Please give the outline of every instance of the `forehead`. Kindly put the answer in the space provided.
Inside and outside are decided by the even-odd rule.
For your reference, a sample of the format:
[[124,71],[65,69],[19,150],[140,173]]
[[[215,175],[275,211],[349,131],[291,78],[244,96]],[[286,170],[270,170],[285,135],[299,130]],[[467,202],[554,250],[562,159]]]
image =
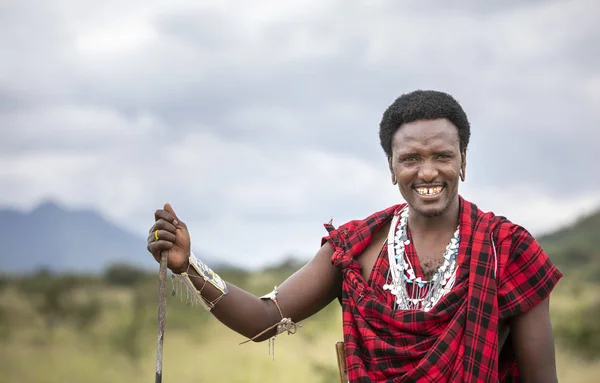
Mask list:
[[393,151],[421,150],[426,149],[445,149],[454,148],[459,149],[459,142],[458,129],[447,119],[436,119],[434,120],[419,120],[404,124],[395,132],[392,142],[392,147]]

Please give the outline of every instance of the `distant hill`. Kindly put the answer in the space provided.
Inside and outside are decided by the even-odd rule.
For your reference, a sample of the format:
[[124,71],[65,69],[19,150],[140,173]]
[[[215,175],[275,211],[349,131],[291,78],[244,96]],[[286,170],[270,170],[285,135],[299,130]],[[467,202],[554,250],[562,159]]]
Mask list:
[[540,243],[556,265],[563,271],[574,271],[577,276],[592,281],[600,282],[600,209],[594,213],[590,214],[579,219],[574,224],[538,238]]
[[145,268],[156,268],[156,263],[146,251],[146,238],[141,238],[106,220],[96,212],[85,210],[71,210],[47,201],[28,213],[7,209],[0,209],[0,272],[27,272],[43,268],[55,271],[98,272],[103,270],[111,263],[129,263]]
[[[157,264],[146,251],[146,239],[133,234],[103,218],[99,213],[89,210],[80,210],[68,209],[53,202],[46,202],[29,212],[23,212],[10,209],[0,209],[0,272],[29,272],[44,268],[56,271],[81,272],[102,272],[109,264],[122,263],[155,271]],[[572,225],[537,238],[551,258],[561,270],[587,279],[600,281],[600,210],[593,214],[583,217]],[[229,266],[221,262],[216,262],[208,257],[200,255],[215,268]]]

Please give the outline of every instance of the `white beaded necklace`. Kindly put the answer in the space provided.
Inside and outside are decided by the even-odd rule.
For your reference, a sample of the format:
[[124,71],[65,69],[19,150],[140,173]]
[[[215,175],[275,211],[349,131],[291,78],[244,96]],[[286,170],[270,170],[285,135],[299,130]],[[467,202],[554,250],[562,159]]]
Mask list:
[[[443,255],[444,261],[431,280],[426,281],[416,277],[412,266],[406,255],[405,246],[410,244],[407,233],[407,225],[409,212],[408,205],[400,213],[395,215],[391,224],[387,242],[388,247],[389,269],[386,281],[391,278],[390,283],[384,284],[383,289],[388,290],[395,296],[394,310],[414,310],[429,311],[445,295],[453,288],[456,277],[457,258],[459,243],[459,227],[455,232]],[[411,288],[411,295],[408,294],[407,288]]]

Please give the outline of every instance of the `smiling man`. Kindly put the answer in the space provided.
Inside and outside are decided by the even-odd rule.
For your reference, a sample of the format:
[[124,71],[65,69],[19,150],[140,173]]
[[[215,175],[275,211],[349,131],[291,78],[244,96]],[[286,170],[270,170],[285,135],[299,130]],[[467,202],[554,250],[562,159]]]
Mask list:
[[162,250],[169,250],[169,267],[196,297],[203,306],[228,327],[255,341],[265,340],[285,331],[294,332],[298,322],[312,315],[337,298],[341,303],[343,315],[344,351],[348,381],[353,382],[556,382],[554,344],[549,312],[549,295],[562,276],[536,241],[524,228],[490,212],[484,212],[458,194],[458,185],[466,176],[466,157],[470,134],[470,124],[462,108],[450,95],[435,91],[416,91],[399,97],[385,112],[380,125],[380,141],[386,155],[392,181],[406,202],[386,208],[362,220],[351,221],[336,228],[329,224],[324,225],[329,233],[321,241],[321,248],[312,260],[271,293],[259,298],[224,281],[191,253],[190,235],[169,204],[156,211],[148,240],[148,250],[158,259]]

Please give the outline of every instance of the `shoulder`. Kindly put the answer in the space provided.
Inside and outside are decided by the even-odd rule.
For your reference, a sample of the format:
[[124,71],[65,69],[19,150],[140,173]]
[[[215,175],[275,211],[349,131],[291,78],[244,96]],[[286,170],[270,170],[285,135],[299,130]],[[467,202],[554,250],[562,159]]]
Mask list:
[[537,251],[541,251],[541,247],[532,233],[522,225],[513,222],[507,218],[502,216],[495,216],[494,225],[494,237],[497,245],[500,246],[510,244],[511,252],[513,252],[519,249],[524,250],[531,247],[535,247]]
[[373,229],[385,222],[398,210],[405,206],[405,204],[396,204],[375,212],[362,219],[356,219],[345,222],[336,228],[333,223],[333,217],[329,222],[324,224],[325,227],[328,232],[328,235],[322,238],[322,244],[328,241],[329,242],[336,247],[341,247],[340,241],[363,231]]
[[537,305],[550,294],[563,275],[537,240],[526,228],[503,217],[498,220],[495,235],[495,250],[497,255],[498,269],[498,297],[500,316],[506,319],[528,311]]
[[[367,224],[392,215],[398,210],[405,206],[407,204],[396,204],[377,211],[363,218],[350,220],[345,222],[338,227],[338,229],[358,226],[362,224]],[[324,225],[335,228],[333,224],[334,219],[332,217],[329,222]]]
[[493,248],[497,257],[498,265],[501,272],[512,262],[519,261],[523,261],[529,258],[538,258],[542,259],[547,258],[547,256],[539,243],[529,230],[519,224],[514,222],[505,216],[496,214],[495,212],[489,211],[485,212],[478,209],[478,215],[484,218],[485,222],[489,225],[488,229],[491,234],[491,239]]
[[492,211],[482,211],[481,209],[477,208],[479,216],[484,217],[488,224],[492,233],[492,238],[496,246],[502,245],[507,242],[520,241],[530,241],[537,242],[533,235],[523,226],[514,222],[505,216],[497,214]]
[[545,274],[552,277],[552,282],[555,284],[562,275],[553,263],[550,258],[536,238],[523,226],[514,222],[503,216],[498,216],[492,213],[485,213],[489,215],[492,228],[492,239],[497,258],[500,281],[505,282],[509,279],[517,280],[522,284],[532,283],[533,279],[532,275],[538,275]]

